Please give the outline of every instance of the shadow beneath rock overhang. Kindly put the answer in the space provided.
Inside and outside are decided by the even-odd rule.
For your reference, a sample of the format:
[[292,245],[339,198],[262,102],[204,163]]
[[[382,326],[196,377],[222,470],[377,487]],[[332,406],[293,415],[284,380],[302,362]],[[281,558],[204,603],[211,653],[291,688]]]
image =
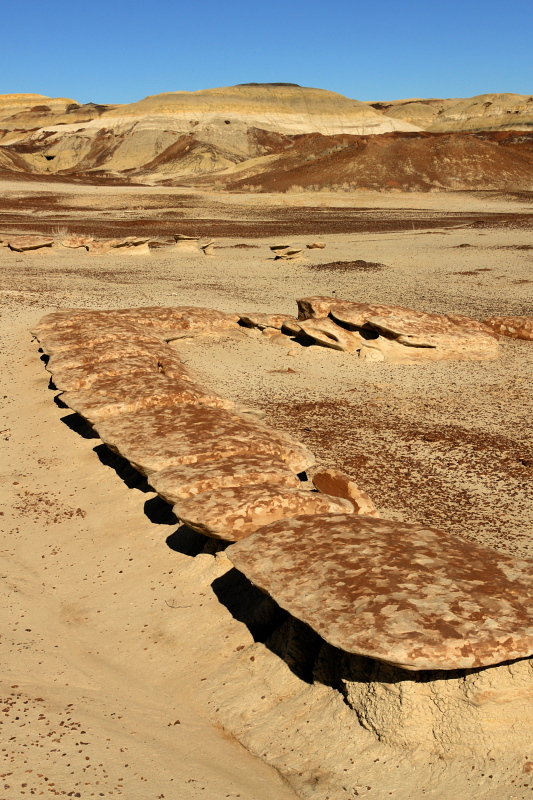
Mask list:
[[146,478],[125,459],[111,450],[103,443],[93,448],[93,451],[104,466],[110,467],[125,484],[130,489],[136,489],[144,493],[153,493],[154,490],[149,485]]
[[255,641],[262,643],[272,652],[284,661],[292,672],[303,681],[311,684],[315,679],[314,670],[321,648],[325,644],[321,637],[308,626],[285,611],[271,598],[251,583],[246,576],[235,568],[231,568],[228,572],[213,581],[211,586],[218,600],[225,606],[235,619],[246,625]]
[[98,435],[91,425],[81,416],[74,412],[61,418],[61,422],[67,426],[71,430],[85,439],[99,439]]
[[190,528],[183,523],[176,531],[167,537],[166,543],[169,548],[174,551],[191,557],[195,557],[204,551],[210,540],[202,534]]
[[144,513],[152,523],[162,525],[176,525],[180,522],[174,513],[172,505],[168,503],[157,495],[154,497],[144,502]]

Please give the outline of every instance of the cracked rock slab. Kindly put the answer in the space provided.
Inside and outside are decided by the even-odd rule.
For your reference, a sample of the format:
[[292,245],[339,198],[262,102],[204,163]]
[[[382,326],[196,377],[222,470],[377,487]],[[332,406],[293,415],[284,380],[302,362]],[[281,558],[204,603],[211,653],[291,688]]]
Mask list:
[[139,410],[181,406],[185,404],[195,404],[228,409],[233,407],[232,401],[223,398],[189,381],[176,378],[170,379],[156,372],[151,375],[140,375],[132,376],[124,375],[101,377],[92,383],[88,390],[65,392],[61,398],[69,407],[84,417],[92,424],[120,414],[130,413]]
[[299,488],[302,482],[287,466],[283,460],[270,455],[258,454],[249,454],[229,457],[214,461],[188,465],[174,465],[150,475],[150,484],[159,495],[168,502],[173,504],[206,492],[248,485],[273,484],[290,488]]
[[218,460],[225,457],[243,454],[269,454],[282,459],[292,471],[298,473],[306,469],[305,448],[300,453],[281,437],[261,424],[224,410],[199,406],[183,406],[179,408],[159,408],[124,414],[96,424],[96,428],[100,437],[110,448],[124,457],[137,469],[147,476],[175,464],[191,464]]
[[448,670],[481,667],[530,656],[533,652],[533,614],[529,606],[533,582],[531,563],[420,525],[374,519],[357,515],[331,515],[281,520],[257,530],[249,539],[228,549],[227,554],[236,567],[292,615],[306,623],[332,645],[347,652],[359,654],[411,670]]
[[53,373],[53,381],[57,388],[64,391],[73,391],[89,388],[94,382],[107,377],[128,376],[144,376],[145,380],[162,374],[182,380],[190,381],[192,380],[186,368],[176,357],[171,354],[167,357],[163,356],[159,358],[147,355],[133,356],[102,362],[85,364],[78,367],[56,369]]
[[353,508],[348,501],[319,493],[270,485],[233,487],[208,492],[186,500],[180,500],[173,508],[175,514],[190,527],[208,536],[234,542],[249,536],[258,528],[280,519],[302,515],[313,515],[327,513],[345,513]]

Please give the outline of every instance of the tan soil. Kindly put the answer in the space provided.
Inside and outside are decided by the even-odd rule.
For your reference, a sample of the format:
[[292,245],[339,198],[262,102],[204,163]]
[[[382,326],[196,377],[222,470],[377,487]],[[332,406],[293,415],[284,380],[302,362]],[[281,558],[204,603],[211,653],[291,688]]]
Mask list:
[[[134,471],[109,452],[71,412],[54,403],[46,372],[27,330],[56,307],[109,308],[173,304],[207,306],[230,312],[296,314],[296,297],[336,294],[339,298],[401,305],[429,312],[466,314],[478,318],[531,314],[531,200],[524,196],[331,194],[221,196],[169,189],[64,186],[4,183],[0,232],[49,233],[55,225],[66,225],[71,233],[146,234],[200,233],[222,245],[211,259],[161,248],[136,259],[61,249],[19,254],[0,247],[2,313],[0,332],[3,364],[1,485],[4,541],[1,566],[6,658],[1,672],[6,765],[2,779],[10,800],[24,792],[126,797],[130,800],[239,797],[254,800],[300,796],[320,800],[355,797],[448,800],[459,796],[487,800],[530,797],[533,756],[527,741],[507,759],[486,754],[446,764],[419,751],[398,753],[361,727],[334,687],[306,683],[306,651],[261,643],[267,636],[242,613],[241,600],[253,590],[228,573],[223,554],[193,556],[201,547]],[[502,338],[499,361],[408,366],[358,362],[347,353],[286,343],[245,330],[175,343],[194,376],[223,396],[268,412],[265,421],[297,436],[317,454],[318,465],[342,468],[371,496],[383,518],[426,523],[513,554],[531,556],[533,445],[530,434],[532,343]],[[320,235],[326,250],[310,250],[299,264],[274,261],[268,246],[288,236],[293,247],[303,247]],[[382,265],[381,270],[337,267],[362,261]]]

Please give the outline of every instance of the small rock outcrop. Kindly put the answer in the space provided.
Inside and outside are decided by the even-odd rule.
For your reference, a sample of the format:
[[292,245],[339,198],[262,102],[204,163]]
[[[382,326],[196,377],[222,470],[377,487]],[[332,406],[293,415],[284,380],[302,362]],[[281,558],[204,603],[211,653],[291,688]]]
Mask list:
[[337,469],[331,468],[315,473],[312,480],[315,487],[321,492],[331,496],[343,498],[349,501],[353,507],[356,514],[379,518],[379,514],[368,494],[361,490],[350,476]]
[[483,360],[498,358],[498,342],[494,331],[483,323],[458,315],[447,316],[427,313],[397,306],[342,301],[332,297],[316,296],[298,300],[298,321],[302,330],[320,345],[357,354],[360,359],[401,363],[413,363],[438,360]]
[[181,252],[191,252],[198,253],[200,249],[199,246],[199,238],[182,234],[174,234],[175,244],[173,249],[178,250]]
[[13,251],[20,252],[36,250],[52,247],[54,243],[53,239],[49,237],[36,235],[22,235],[18,236],[6,237],[6,243],[8,248]]

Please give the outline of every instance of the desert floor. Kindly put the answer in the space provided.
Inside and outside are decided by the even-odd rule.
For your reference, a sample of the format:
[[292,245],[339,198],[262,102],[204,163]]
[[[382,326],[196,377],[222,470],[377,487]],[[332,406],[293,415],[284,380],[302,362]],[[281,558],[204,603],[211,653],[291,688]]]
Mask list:
[[[148,256],[100,255],[60,248],[23,254],[0,247],[1,342],[2,374],[0,444],[2,639],[2,755],[1,800],[27,795],[90,797],[122,796],[130,800],[239,797],[250,800],[327,795],[327,788],[294,792],[281,759],[256,757],[219,725],[208,706],[206,686],[235,656],[247,654],[259,671],[263,647],[212,586],[223,572],[212,555],[197,555],[196,544],[187,543],[171,510],[55,398],[30,329],[46,312],[65,307],[111,308],[157,305],[199,305],[234,312],[261,311],[296,314],[296,297],[333,294],[339,298],[399,304],[426,311],[466,314],[480,319],[493,314],[532,314],[533,198],[524,195],[444,194],[417,195],[379,194],[222,195],[172,189],[7,182],[0,185],[0,233],[74,231],[100,236],[151,235],[162,244]],[[219,393],[265,411],[267,422],[294,434],[314,451],[319,465],[337,466],[352,474],[386,518],[427,523],[507,552],[531,557],[533,446],[531,434],[533,343],[503,338],[499,360],[410,366],[359,362],[351,355],[324,348],[274,344],[261,334],[242,330],[222,338],[200,337],[175,344],[188,366]],[[215,256],[187,255],[164,246],[173,232],[216,238]],[[274,261],[267,246],[283,240],[301,246],[319,238],[327,248],[308,252],[302,262]],[[529,797],[503,780],[493,787],[481,780],[471,797]],[[251,702],[246,685],[236,685],[235,704],[243,718]],[[419,794],[447,799],[455,795],[450,783]],[[392,794],[384,782],[364,795],[382,799]]]

